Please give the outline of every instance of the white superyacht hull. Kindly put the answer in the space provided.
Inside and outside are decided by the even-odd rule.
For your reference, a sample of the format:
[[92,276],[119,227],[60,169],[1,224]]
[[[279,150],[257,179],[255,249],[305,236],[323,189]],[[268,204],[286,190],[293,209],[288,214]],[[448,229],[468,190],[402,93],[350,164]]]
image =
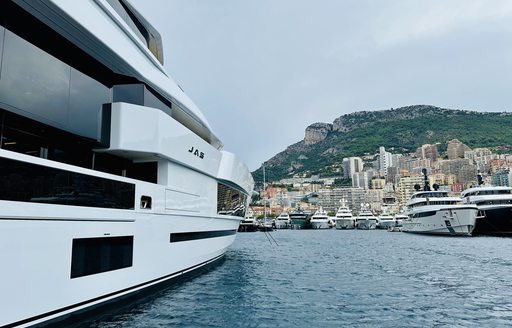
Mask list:
[[[146,194],[154,195],[153,208],[120,209],[62,205],[0,200],[0,261],[2,265],[2,278],[0,282],[1,297],[5,301],[0,308],[0,327],[29,326],[65,316],[72,313],[126,296],[200,268],[221,257],[233,242],[240,219],[232,216],[187,214],[165,209],[165,187],[75,167],[75,172],[135,184],[135,195]],[[0,150],[1,160],[5,161],[7,157],[17,159],[18,166],[35,164],[19,161],[29,157]],[[29,158],[40,167],[50,161]],[[72,169],[69,165],[54,163],[53,167]]]
[[453,208],[443,208],[436,210],[425,212],[419,216],[410,215],[408,219],[403,220],[403,227],[402,231],[407,232],[440,235],[463,236],[471,236],[478,216],[478,209],[475,207],[455,207]]

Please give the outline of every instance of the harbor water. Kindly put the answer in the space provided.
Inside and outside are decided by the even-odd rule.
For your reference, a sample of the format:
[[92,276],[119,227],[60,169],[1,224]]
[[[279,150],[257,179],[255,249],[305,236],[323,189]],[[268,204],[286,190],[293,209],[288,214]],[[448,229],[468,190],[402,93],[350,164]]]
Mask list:
[[339,327],[507,327],[512,326],[512,239],[493,237],[440,237],[382,231],[334,230],[278,230],[270,233],[279,245],[271,243],[264,232],[238,234],[236,241],[226,254],[226,260],[213,270],[186,282],[169,288],[155,296],[120,312],[82,325],[84,327]]

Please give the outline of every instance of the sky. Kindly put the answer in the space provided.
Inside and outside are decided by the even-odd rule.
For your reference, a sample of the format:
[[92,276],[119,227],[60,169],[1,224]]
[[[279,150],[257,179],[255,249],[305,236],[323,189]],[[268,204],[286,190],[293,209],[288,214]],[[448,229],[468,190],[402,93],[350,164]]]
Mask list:
[[164,50],[164,67],[203,112],[214,132],[224,144],[224,149],[234,153],[246,163],[251,171],[290,145],[303,139],[306,126],[316,122],[330,123],[341,115],[364,110],[381,110],[419,104],[433,105],[445,108],[484,111],[512,111],[512,1],[505,0],[219,0],[129,0],[162,35]]

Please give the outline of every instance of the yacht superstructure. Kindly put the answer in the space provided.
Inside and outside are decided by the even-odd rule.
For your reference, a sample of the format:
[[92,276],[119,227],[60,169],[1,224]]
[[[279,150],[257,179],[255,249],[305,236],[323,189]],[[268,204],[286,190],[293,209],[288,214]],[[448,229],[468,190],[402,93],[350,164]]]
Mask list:
[[224,150],[201,112],[164,70],[161,39],[157,31],[125,0],[68,1],[64,0],[0,1],[0,117],[1,121],[0,166],[0,278],[0,327],[43,325],[73,318],[72,313],[86,311],[164,284],[217,263],[234,240],[239,223],[244,216],[253,182],[247,167],[234,155]]

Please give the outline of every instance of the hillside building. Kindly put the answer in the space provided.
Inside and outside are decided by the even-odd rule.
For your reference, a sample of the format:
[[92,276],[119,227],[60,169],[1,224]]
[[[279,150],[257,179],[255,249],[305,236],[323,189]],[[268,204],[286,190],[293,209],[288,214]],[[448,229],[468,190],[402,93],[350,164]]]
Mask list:
[[448,159],[451,160],[460,158],[464,158],[464,153],[465,151],[469,151],[472,149],[466,145],[458,140],[459,139],[454,139],[448,142],[447,151]]
[[405,204],[412,194],[416,191],[414,187],[417,184],[423,188],[424,182],[424,176],[415,175],[417,176],[405,177],[400,178],[397,190],[398,194],[398,199],[401,205],[405,205]]
[[354,173],[362,172],[364,167],[364,165],[363,160],[359,157],[351,157],[347,158],[343,158],[343,177],[346,179],[351,178]]
[[439,155],[436,144],[425,144],[416,149],[416,157],[417,157],[421,159],[428,159],[432,162],[438,161]]

